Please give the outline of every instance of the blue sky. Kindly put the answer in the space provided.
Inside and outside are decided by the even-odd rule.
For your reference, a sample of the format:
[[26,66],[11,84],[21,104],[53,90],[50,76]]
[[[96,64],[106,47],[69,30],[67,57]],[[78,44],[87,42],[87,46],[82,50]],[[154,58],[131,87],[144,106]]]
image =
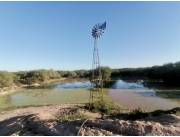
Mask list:
[[93,39],[91,35],[91,30],[94,24],[107,21],[107,28],[102,38],[98,41],[101,61],[101,65],[105,66],[109,66],[113,68],[134,67],[141,67],[146,66],[159,65],[170,62],[180,61],[180,2],[0,2],[0,70],[16,71],[20,70],[45,69],[75,70],[76,69],[90,69],[92,65],[92,59]]

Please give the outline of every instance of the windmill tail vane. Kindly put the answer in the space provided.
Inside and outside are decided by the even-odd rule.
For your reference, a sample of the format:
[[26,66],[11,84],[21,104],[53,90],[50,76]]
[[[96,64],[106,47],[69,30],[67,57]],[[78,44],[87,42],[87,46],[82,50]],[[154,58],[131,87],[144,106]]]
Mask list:
[[100,27],[100,29],[105,30],[106,28],[106,20]]

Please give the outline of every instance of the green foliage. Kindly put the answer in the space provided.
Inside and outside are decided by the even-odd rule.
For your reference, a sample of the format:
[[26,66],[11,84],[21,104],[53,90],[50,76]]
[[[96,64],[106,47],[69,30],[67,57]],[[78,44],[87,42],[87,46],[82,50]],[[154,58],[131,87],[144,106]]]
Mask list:
[[87,116],[81,113],[76,113],[72,114],[62,115],[57,118],[57,121],[61,123],[72,121],[79,120],[83,120],[89,118]]
[[[100,69],[102,76],[103,83],[103,87],[109,87],[113,84],[115,83],[112,83],[111,78],[111,72],[112,72],[110,68],[108,67],[101,67]],[[91,70],[88,75],[90,80],[92,81],[92,76],[93,70]],[[99,69],[97,69],[95,70],[94,71],[95,75],[96,73],[99,72]],[[96,75],[95,76],[95,79],[98,79],[99,77],[100,76]]]
[[31,84],[36,83],[45,82],[51,79],[56,79],[61,78],[61,76],[59,72],[51,70],[37,70],[37,71],[21,72],[17,73],[17,74],[19,78],[19,82],[23,84]]
[[75,78],[88,78],[90,75],[90,71],[86,70],[78,70],[74,71],[59,71],[59,73],[60,73],[62,77]]
[[72,78],[76,78],[77,76],[76,72],[73,71],[68,73],[68,77]]
[[89,77],[90,72],[87,70],[77,70],[75,71],[77,75],[77,77],[81,78],[85,78]]
[[[107,81],[111,80],[111,72],[112,72],[110,68],[108,67],[101,67],[100,70],[101,70],[102,78],[103,81]],[[92,75],[92,71],[94,70],[91,70],[89,74],[91,77]],[[93,71],[97,72],[99,71],[99,68]]]
[[[164,84],[169,85],[175,85],[179,86],[180,80],[180,62],[176,62],[178,63],[169,63],[162,66],[157,66],[142,68],[134,68],[114,69],[112,70],[108,67],[101,67],[102,77],[104,83],[104,87],[110,87],[113,83],[113,81],[111,81],[111,78],[128,78],[135,79],[139,78],[142,79],[147,79],[153,81],[163,81]],[[51,69],[52,70],[43,70],[25,71],[13,73],[2,71],[4,72],[0,72],[0,87],[10,86],[14,84],[18,85],[19,84],[30,84],[37,83],[46,82],[53,79],[58,79],[62,77],[71,78],[89,78],[89,80],[91,75],[92,77],[92,70],[86,70],[66,71],[55,71]]]
[[108,67],[101,67],[102,77],[103,81],[107,81],[111,80],[111,69]]
[[5,72],[0,72],[0,87],[6,87],[10,86],[14,84],[15,74],[9,72],[3,71]]
[[129,113],[129,115],[131,118],[134,117],[142,117],[142,118],[147,115],[145,113],[141,108],[138,108]]
[[102,114],[107,114],[107,115],[112,113],[113,112],[118,110],[119,108],[120,107],[116,105],[112,102],[106,101],[96,101],[91,104],[86,105],[86,108],[88,108],[93,112],[100,112]]
[[73,78],[74,78],[78,77],[76,72],[74,71],[59,71],[59,73],[60,73],[62,77]]
[[48,82],[49,80],[58,79],[62,77],[71,78],[87,78],[89,75],[89,71],[84,70],[70,71],[55,71],[51,69],[50,70],[46,70],[42,69],[43,70],[24,71],[17,72],[13,73],[7,72],[0,72],[0,87],[11,86],[13,84],[19,85],[24,84],[30,85],[32,84],[39,83]]
[[157,66],[142,68],[134,68],[116,69],[112,70],[112,77],[115,78],[120,78],[118,77],[125,78],[129,78],[134,79],[132,78],[149,79],[159,81],[163,81],[165,85],[175,85],[179,86],[180,80],[180,62],[176,62],[178,63],[171,63],[165,64],[161,66]]
[[98,101],[94,102],[91,106],[91,110],[94,112],[106,113],[106,114],[110,113],[110,107],[106,104],[104,103],[106,102],[101,101]]

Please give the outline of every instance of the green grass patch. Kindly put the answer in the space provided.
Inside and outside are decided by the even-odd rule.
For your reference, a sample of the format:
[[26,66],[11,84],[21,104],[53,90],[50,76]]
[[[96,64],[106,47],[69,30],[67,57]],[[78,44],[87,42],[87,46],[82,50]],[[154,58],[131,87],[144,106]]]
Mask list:
[[87,116],[81,113],[73,113],[75,114],[70,114],[59,116],[57,119],[58,122],[61,123],[73,121],[78,120],[84,120],[88,118]]
[[111,115],[111,113],[115,113],[116,111],[116,113],[121,111],[121,107],[113,101],[109,95],[108,96],[108,92],[105,88],[104,91],[103,99],[99,99],[93,100],[95,101],[90,104],[89,103],[85,105],[85,109],[87,109],[92,112],[98,112],[102,114],[103,115]]

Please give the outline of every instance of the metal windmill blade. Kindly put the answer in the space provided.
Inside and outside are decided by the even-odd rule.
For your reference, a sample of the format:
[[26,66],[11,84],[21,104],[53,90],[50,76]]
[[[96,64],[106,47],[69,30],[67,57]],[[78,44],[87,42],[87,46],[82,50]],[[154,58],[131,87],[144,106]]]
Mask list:
[[92,36],[97,39],[97,38],[101,38],[99,37],[103,34],[106,27],[106,22],[105,22],[102,24],[99,23],[94,26],[92,30]]

